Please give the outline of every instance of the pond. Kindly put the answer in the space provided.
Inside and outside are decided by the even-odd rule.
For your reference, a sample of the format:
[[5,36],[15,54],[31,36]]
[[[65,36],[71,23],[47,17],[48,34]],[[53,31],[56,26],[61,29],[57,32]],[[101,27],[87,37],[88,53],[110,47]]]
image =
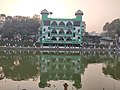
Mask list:
[[0,90],[120,90],[120,55],[116,53],[104,53],[95,52],[91,53],[89,52],[85,52],[80,54],[68,53],[69,54],[63,53],[41,53],[38,51],[0,51]]

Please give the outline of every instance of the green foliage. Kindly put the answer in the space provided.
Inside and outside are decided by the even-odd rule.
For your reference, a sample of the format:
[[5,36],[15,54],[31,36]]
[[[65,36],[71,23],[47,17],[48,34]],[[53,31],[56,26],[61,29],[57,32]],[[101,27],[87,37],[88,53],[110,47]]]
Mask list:
[[36,34],[38,31],[39,26],[40,28],[40,20],[39,19],[29,18],[25,17],[27,18],[25,18],[21,16],[20,15],[20,19],[17,19],[10,16],[8,16],[7,15],[6,20],[3,25],[1,29],[0,27],[0,33],[3,34],[3,38],[14,38],[12,37],[16,34],[20,34],[22,37],[26,35],[28,36],[32,34]]
[[36,42],[35,45],[35,46],[40,47],[40,42]]
[[106,75],[109,75],[113,78],[117,80],[120,80],[120,63],[117,59],[116,61],[113,61],[109,62],[111,61],[105,63],[109,63],[106,65],[106,67],[101,68],[103,69],[103,73]]
[[116,38],[116,33],[119,37],[120,35],[120,19],[119,18],[114,20],[110,23],[108,21],[103,27],[103,31],[105,31],[105,34],[103,35],[109,36],[113,38]]

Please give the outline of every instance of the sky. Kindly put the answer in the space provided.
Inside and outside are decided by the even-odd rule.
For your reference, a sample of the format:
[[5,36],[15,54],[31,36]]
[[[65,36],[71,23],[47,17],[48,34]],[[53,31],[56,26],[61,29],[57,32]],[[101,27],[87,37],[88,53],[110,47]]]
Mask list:
[[96,31],[94,32],[101,33],[103,30],[103,28],[102,28],[106,22],[110,22],[115,19],[120,18],[120,0],[0,0],[0,14],[4,14],[12,16],[20,15],[23,16],[34,16],[32,15],[36,14],[40,15],[41,10],[46,9],[51,12],[53,12],[53,13],[51,17],[56,18],[75,18],[75,13],[78,9],[82,10],[84,14],[83,17],[83,21],[87,22],[86,23],[86,31],[89,32]]

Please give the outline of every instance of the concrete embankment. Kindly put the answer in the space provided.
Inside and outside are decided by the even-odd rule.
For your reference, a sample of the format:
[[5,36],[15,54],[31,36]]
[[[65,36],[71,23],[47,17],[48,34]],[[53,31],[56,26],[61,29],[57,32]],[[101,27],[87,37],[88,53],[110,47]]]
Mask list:
[[0,50],[7,50],[14,51],[12,50],[23,51],[44,51],[42,52],[47,51],[55,52],[54,51],[60,52],[58,51],[62,52],[66,51],[70,52],[68,51],[72,52],[70,51],[77,52],[90,52],[88,51],[93,52],[95,52],[93,51],[98,52],[120,52],[120,49],[115,48],[117,49],[114,48],[113,50],[113,48],[109,49],[103,48],[105,49],[95,48],[53,48],[55,47],[47,48],[33,47],[0,47]]

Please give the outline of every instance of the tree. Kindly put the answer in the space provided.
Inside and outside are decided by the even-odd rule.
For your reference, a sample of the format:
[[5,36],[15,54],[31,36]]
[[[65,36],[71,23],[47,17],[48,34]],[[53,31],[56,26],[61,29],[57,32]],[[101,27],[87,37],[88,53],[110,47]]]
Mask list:
[[0,16],[6,17],[6,15],[4,14],[0,14]]
[[116,19],[111,22],[112,23],[107,22],[103,27],[103,31],[106,31],[104,32],[105,34],[106,35],[113,38],[114,40],[116,33],[119,37],[120,35],[120,19]]
[[103,27],[103,31],[108,31],[109,25],[110,25],[108,21]]
[[[13,34],[20,34],[21,36],[27,38],[25,37],[29,37],[29,35],[34,34],[35,35],[38,31],[39,26],[40,28],[40,20],[38,19],[31,18],[19,16],[19,18],[17,18],[17,19],[10,16],[8,16],[7,15],[6,20],[3,26],[0,30],[0,33],[4,34],[3,35],[3,37],[10,38],[11,38],[15,35]],[[10,36],[9,34],[10,32]]]

